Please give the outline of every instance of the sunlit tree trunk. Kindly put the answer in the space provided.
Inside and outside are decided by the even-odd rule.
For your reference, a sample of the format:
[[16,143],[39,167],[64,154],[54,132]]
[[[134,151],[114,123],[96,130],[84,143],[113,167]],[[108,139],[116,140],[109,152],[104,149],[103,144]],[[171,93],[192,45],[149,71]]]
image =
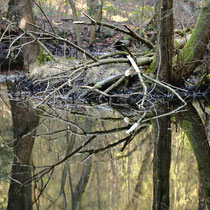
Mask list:
[[8,199],[8,203],[7,210],[27,210],[32,209],[32,184],[30,183],[26,185],[22,183],[31,177],[31,172],[32,168],[30,164],[31,164],[31,159],[32,151],[34,143],[34,136],[36,131],[35,129],[38,125],[39,121],[39,117],[35,114],[37,113],[25,104],[23,106],[17,105],[20,103],[15,101],[10,101],[11,109],[12,113],[13,125],[14,139],[16,139],[14,150],[14,157],[11,176],[12,177],[9,190]]
[[[32,4],[32,0],[17,0],[19,1],[14,0],[10,0],[8,4],[8,18],[12,20],[17,22],[22,30],[36,31],[35,27],[29,24],[35,24],[35,20],[33,15]],[[39,53],[39,46],[35,39],[31,44],[32,39],[23,38],[20,42],[20,43],[25,46],[22,47],[24,60],[24,66],[27,71],[32,63],[33,64],[36,60]],[[30,44],[25,44],[28,43]]]
[[[78,24],[74,24],[74,28],[76,33],[77,45],[82,48],[82,43],[80,33],[80,29]],[[78,18],[76,8],[73,0],[69,0],[69,4],[70,4],[72,10],[73,16],[74,21],[78,21]]]
[[[103,0],[87,0],[88,13],[91,17],[97,21],[100,21],[102,17]],[[92,46],[94,42],[95,39],[96,27],[94,24],[92,27],[91,25],[90,38],[89,45]]]
[[196,110],[193,106],[193,105],[189,104],[188,107],[188,112],[182,112],[179,114],[181,117],[181,126],[184,131],[186,134],[194,152],[197,162],[200,177],[200,181],[202,185],[206,205],[209,210],[210,208],[210,156],[210,148],[205,131],[205,129],[203,124]]

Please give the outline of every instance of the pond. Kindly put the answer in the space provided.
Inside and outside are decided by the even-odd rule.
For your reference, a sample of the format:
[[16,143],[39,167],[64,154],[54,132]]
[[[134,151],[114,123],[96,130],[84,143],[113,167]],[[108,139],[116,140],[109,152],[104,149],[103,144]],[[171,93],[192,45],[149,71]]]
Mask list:
[[[119,109],[111,107],[107,104],[96,105],[82,104],[67,105],[61,104],[54,107],[52,102],[33,109],[38,102],[29,100],[25,97],[12,99],[5,86],[1,84],[0,113],[0,120],[1,124],[0,133],[0,183],[0,209],[7,209],[76,209],[93,210],[138,209],[142,210],[152,209],[153,201],[153,173],[155,133],[151,122],[146,123],[139,129],[130,135],[128,131],[141,115],[131,108],[126,107]],[[198,209],[199,198],[202,198],[197,163],[193,150],[183,129],[176,122],[176,115],[173,115],[171,128],[172,132],[170,179],[170,209]]]

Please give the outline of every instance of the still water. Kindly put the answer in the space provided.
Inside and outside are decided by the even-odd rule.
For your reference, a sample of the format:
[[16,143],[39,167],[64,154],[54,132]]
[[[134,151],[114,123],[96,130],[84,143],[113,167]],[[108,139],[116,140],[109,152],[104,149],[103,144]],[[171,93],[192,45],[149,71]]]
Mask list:
[[[151,123],[129,140],[129,144],[124,147],[128,139],[126,132],[132,125],[134,121],[128,122],[125,117],[135,121],[137,113],[127,110],[120,111],[105,105],[96,106],[82,105],[64,107],[60,106],[55,108],[50,105],[43,106],[39,109],[33,110],[33,100],[29,103],[26,99],[10,101],[6,90],[2,85],[1,90],[0,111],[0,209],[27,209],[26,206],[33,206],[28,209],[38,209],[42,210],[49,209],[61,209],[108,210],[118,210],[134,209],[145,210],[152,209],[153,197],[153,180],[152,176],[153,170],[153,162],[154,132]],[[172,159],[170,173],[170,209],[198,209],[199,184],[197,164],[191,147],[185,135],[180,128],[173,124],[172,149]]]

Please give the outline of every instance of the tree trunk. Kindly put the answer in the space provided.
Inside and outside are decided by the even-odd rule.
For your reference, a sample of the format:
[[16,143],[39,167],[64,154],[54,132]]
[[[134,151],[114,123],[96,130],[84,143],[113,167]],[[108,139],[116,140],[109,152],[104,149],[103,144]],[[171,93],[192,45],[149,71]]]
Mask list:
[[[97,11],[93,17],[96,21],[100,21],[102,17],[103,0],[101,0],[101,4],[99,5],[98,6]],[[91,27],[90,38],[89,45],[92,46],[95,40],[96,26],[97,25],[92,25]]]
[[[75,189],[72,194],[72,210],[80,210],[81,208],[81,202],[82,196],[86,189],[87,185],[88,184],[91,172],[92,164],[92,160],[90,156],[85,162],[83,162],[82,172],[78,184],[77,184]],[[94,121],[87,118],[84,122],[85,128],[85,130],[90,131],[94,127],[95,123]]]
[[153,174],[153,210],[168,209],[169,209],[169,175],[171,159],[171,120],[169,115],[158,120],[155,124],[156,141],[155,146],[154,153]]
[[[12,168],[12,173],[11,177],[12,177],[9,189],[7,210],[27,210],[32,209],[32,183],[25,185],[24,186],[23,182],[31,177],[31,171],[32,167],[30,166],[31,160],[32,151],[34,143],[34,137],[35,132],[33,130],[37,127],[39,122],[39,118],[36,114],[30,107],[26,106],[18,106],[19,102],[14,101],[10,101],[11,108],[12,112],[13,126],[14,137],[17,141],[14,148],[14,158]],[[29,134],[27,135],[24,137],[25,134]],[[27,112],[27,117],[25,116]],[[34,132],[30,133],[31,131]]]
[[[74,28],[76,33],[77,45],[81,48],[82,48],[82,44],[80,34],[80,29],[78,24],[74,24]],[[70,4],[72,10],[73,16],[74,21],[78,21],[78,18],[76,8],[73,0],[69,0],[69,4]]]
[[202,183],[200,181],[200,177],[199,180],[199,186],[198,193],[199,197],[198,210],[205,210],[205,200],[203,190]]
[[76,187],[72,196],[72,210],[80,210],[81,208],[81,199],[82,195],[85,191],[86,187],[88,183],[91,171],[92,163],[91,158],[89,158],[83,165],[81,176],[79,181]]
[[88,16],[89,14],[92,18],[97,12],[99,4],[99,0],[87,0],[87,4]]
[[184,77],[186,78],[190,76],[195,69],[201,62],[204,53],[209,42],[210,32],[210,1],[208,0],[203,0],[201,4],[201,12],[199,17],[195,28],[193,31],[192,35],[189,40],[181,51],[179,56],[174,59],[175,67],[173,71],[173,83],[176,83],[179,79]]
[[[34,27],[28,23],[35,24],[35,21],[33,15],[32,4],[32,0],[17,0],[19,1],[10,0],[8,4],[8,16],[12,21],[16,20],[19,26],[22,30],[31,31],[36,31],[35,27]],[[23,38],[20,42],[20,43],[25,46],[22,47],[24,60],[24,66],[26,70],[28,70],[30,65],[33,64],[36,60],[39,53],[39,46],[38,44],[34,39],[33,42],[29,44],[32,40],[33,39]]]
[[[171,157],[171,116],[167,116],[155,121],[155,125],[156,141],[154,152],[153,175],[153,210],[169,209],[169,177]],[[158,41],[160,50],[158,50],[159,66],[158,64],[157,72],[158,76],[165,81],[170,82],[171,80],[172,66],[173,48],[174,44],[173,35],[174,30],[173,23],[173,0],[162,0],[160,3],[159,17],[158,26],[160,30]],[[162,111],[164,113],[164,107]]]
[[136,209],[140,209],[139,201],[138,200],[139,198],[142,193],[142,186],[144,179],[144,177],[148,169],[148,167],[151,157],[151,149],[153,148],[149,147],[148,147],[144,157],[144,159],[142,163],[142,165],[139,172],[137,180],[137,183],[135,187],[135,191],[132,199],[132,204],[135,210]]
[[210,209],[210,147],[207,138],[206,134],[205,129],[199,116],[196,110],[191,103],[188,106],[188,112],[182,112],[178,115],[180,115],[182,120],[181,122],[181,126],[184,131],[186,134],[194,152],[197,162],[199,172],[200,176],[200,181],[202,185],[205,199],[205,202],[208,209]]
[[166,81],[171,81],[172,67],[173,49],[174,45],[173,32],[174,34],[173,17],[173,0],[162,0],[161,5],[160,25],[159,45],[160,49],[160,56],[159,54],[160,60],[159,66],[160,68],[160,77]]

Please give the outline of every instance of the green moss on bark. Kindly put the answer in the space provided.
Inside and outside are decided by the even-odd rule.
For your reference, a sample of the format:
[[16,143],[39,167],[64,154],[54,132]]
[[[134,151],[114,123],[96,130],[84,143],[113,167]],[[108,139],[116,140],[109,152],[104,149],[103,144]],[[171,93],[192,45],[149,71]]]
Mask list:
[[210,208],[210,175],[209,177],[210,171],[210,149],[209,145],[205,131],[205,129],[199,116],[195,108],[190,104],[188,106],[188,112],[179,113],[182,119],[181,126],[187,136],[190,143],[194,152],[197,162],[200,178],[201,182],[202,182],[205,200],[206,204],[209,210]]
[[177,56],[173,59],[173,63],[175,68],[173,70],[173,80],[174,80],[178,81],[180,78],[185,77],[189,77],[193,72],[195,68],[199,65],[204,53],[206,49],[206,47],[209,41],[210,29],[210,2],[206,0],[207,1],[204,0],[204,4],[205,3],[202,7],[201,12],[199,17],[195,28],[190,38],[184,47],[181,51],[179,56]]

